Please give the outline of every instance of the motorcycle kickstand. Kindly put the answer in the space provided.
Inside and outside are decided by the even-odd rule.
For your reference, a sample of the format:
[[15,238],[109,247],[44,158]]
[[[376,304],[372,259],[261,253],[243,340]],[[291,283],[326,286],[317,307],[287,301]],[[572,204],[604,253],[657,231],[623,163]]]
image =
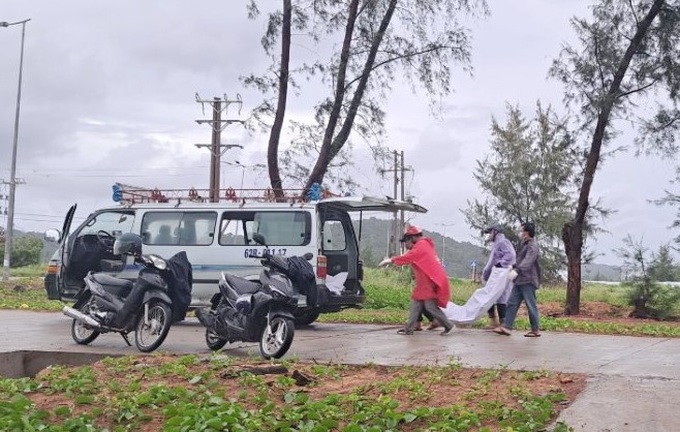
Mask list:
[[123,339],[124,339],[128,346],[132,346],[132,345],[128,338],[128,333],[120,333]]

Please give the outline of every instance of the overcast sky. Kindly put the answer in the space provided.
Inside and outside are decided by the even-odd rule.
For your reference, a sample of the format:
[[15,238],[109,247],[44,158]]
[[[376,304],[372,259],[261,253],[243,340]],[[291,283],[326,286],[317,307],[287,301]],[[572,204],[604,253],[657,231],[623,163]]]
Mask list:
[[[111,185],[117,182],[150,187],[209,187],[209,152],[193,145],[210,141],[210,128],[194,121],[211,116],[193,99],[196,92],[204,98],[242,95],[244,110],[230,109],[228,118],[241,118],[259,102],[258,95],[241,87],[238,76],[265,70],[268,62],[259,44],[264,24],[247,20],[244,2],[208,0],[190,3],[183,0],[95,2],[90,1],[4,0],[0,20],[12,22],[29,18],[26,33],[17,176],[27,182],[17,188],[15,228],[39,231],[60,226],[70,204],[78,202],[80,219],[96,208],[112,205]],[[430,211],[413,219],[413,223],[461,241],[479,242],[479,235],[466,226],[461,211],[469,200],[481,197],[472,174],[476,161],[488,153],[491,116],[503,122],[506,102],[519,105],[530,119],[538,99],[561,111],[561,86],[546,78],[548,69],[564,42],[574,40],[568,18],[588,13],[589,0],[488,0],[493,15],[481,21],[469,21],[473,36],[473,78],[457,71],[453,85],[455,92],[443,101],[445,111],[439,120],[430,116],[425,97],[412,94],[408,86],[396,86],[387,106],[388,147],[405,152],[406,164],[412,167],[405,182],[407,192]],[[669,230],[675,211],[648,203],[662,195],[673,175],[673,166],[666,162],[621,155],[606,162],[596,176],[592,196],[604,198],[603,204],[618,211],[604,223],[610,234],[601,234],[593,248],[602,255],[597,261],[614,264],[618,261],[610,249],[622,246],[621,239],[630,233],[655,250],[676,234]],[[21,26],[0,29],[0,179],[9,180],[21,36]],[[222,160],[252,165],[265,162],[266,137],[248,134],[240,126],[232,125],[223,134],[223,142],[244,144],[245,150],[229,150]],[[356,175],[367,195],[392,195],[392,181],[374,175],[365,149],[357,149],[356,160],[361,169]],[[222,185],[239,187],[243,175],[245,186],[262,186],[263,173],[224,165]],[[293,101],[290,116],[305,116],[303,103]],[[626,133],[619,138],[619,144],[631,143],[633,136]]]

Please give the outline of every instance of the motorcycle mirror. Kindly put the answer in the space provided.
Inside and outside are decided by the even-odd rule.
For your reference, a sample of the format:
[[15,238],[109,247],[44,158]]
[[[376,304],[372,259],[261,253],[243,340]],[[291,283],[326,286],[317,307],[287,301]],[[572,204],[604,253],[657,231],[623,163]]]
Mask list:
[[266,245],[265,237],[261,234],[260,233],[256,233],[254,234],[253,235],[253,240],[257,243],[261,245]]
[[309,252],[308,252],[304,254],[303,257],[305,260],[310,261],[313,259],[313,254]]

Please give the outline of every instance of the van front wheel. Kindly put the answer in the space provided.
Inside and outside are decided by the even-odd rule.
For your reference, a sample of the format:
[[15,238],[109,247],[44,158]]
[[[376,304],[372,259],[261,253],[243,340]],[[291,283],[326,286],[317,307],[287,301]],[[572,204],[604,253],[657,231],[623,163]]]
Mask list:
[[317,309],[307,309],[295,314],[294,322],[296,326],[306,326],[311,324],[317,320],[320,314]]

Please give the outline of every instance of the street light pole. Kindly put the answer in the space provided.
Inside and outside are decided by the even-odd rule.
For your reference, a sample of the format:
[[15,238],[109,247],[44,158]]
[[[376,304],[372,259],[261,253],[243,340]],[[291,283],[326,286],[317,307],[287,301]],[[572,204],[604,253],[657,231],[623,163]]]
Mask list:
[[224,164],[238,167],[242,169],[241,183],[240,187],[242,191],[243,190],[244,178],[245,170],[248,168],[253,169],[262,168],[266,168],[266,165],[260,163],[252,165],[245,165],[240,162],[241,161],[236,160],[232,162],[228,161],[223,162]]
[[3,265],[3,281],[7,281],[10,273],[10,258],[13,236],[13,229],[16,185],[16,166],[18,141],[22,80],[25,28],[25,25],[31,18],[25,20],[12,23],[4,22],[0,22],[0,27],[7,27],[21,24],[22,28],[21,41],[19,70],[18,85],[15,116],[11,170],[9,186],[9,203],[7,223],[5,238],[5,245]]
[[456,223],[438,223],[440,224],[436,224],[436,225],[445,227],[444,228],[443,241],[442,251],[442,255],[441,259],[442,263],[446,267],[445,263],[446,255],[446,243],[447,227],[456,225],[454,224]]

